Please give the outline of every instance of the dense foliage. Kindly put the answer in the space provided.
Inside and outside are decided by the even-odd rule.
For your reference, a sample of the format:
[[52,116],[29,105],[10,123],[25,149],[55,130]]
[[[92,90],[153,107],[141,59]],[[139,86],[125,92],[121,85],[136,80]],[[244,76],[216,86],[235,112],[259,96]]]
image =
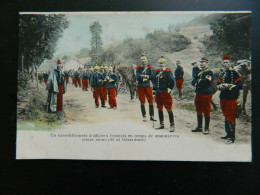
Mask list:
[[251,14],[242,13],[244,14],[225,14],[217,20],[212,20],[210,24],[211,28],[213,32],[213,35],[205,37],[201,40],[205,47],[205,55],[213,59],[219,59],[214,62],[220,64],[221,58],[224,54],[229,54],[234,62],[241,59],[248,59],[251,54]]
[[[182,50],[186,48],[191,42],[189,39],[182,35],[177,33],[172,33],[161,30],[157,30],[152,33],[147,34],[145,38],[135,39],[129,38],[125,39],[122,43],[115,45],[117,46],[112,46],[104,50],[100,56],[97,60],[97,64],[101,65],[102,64],[112,64],[114,65],[119,63],[132,64],[136,65],[140,63],[140,58],[142,53],[145,53],[148,59],[148,63],[153,65],[157,63],[158,58],[162,55],[169,53],[177,52]],[[87,66],[93,65],[93,61],[91,61]]]
[[23,59],[24,68],[28,70],[29,67],[38,66],[46,59],[51,59],[56,49],[57,42],[62,35],[64,30],[69,26],[69,23],[66,16],[57,14],[42,15],[36,14],[37,15],[27,14],[22,14],[19,18],[19,57],[20,69],[22,62],[22,55]]

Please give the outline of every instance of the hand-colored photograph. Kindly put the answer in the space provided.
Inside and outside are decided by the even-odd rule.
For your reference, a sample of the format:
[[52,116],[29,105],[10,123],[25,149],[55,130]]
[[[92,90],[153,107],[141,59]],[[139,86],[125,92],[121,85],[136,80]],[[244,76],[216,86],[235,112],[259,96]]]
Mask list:
[[154,161],[203,161],[226,162],[252,162],[251,127],[251,67],[252,13],[248,11],[158,12],[19,12],[19,44],[17,90],[17,116],[16,159],[62,159],[85,160],[131,160]]

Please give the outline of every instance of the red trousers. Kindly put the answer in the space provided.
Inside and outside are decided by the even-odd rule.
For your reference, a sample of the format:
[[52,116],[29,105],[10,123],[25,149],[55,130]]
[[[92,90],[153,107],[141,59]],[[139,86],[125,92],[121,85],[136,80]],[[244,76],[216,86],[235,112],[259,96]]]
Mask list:
[[195,99],[195,103],[197,114],[202,114],[204,113],[206,117],[209,117],[210,116],[211,106],[210,102],[212,98],[212,94],[196,94]]
[[48,79],[49,78],[44,78],[45,85],[47,83]]
[[70,82],[69,81],[69,76],[66,76],[65,79],[66,83]]
[[225,120],[229,121],[230,122],[235,122],[236,118],[237,108],[237,100],[225,100],[221,99],[220,102],[222,111],[224,116],[225,116]]
[[85,90],[88,88],[88,79],[82,79],[82,89]]
[[149,103],[149,104],[153,104],[153,97],[152,88],[150,87],[144,87],[138,86],[137,89],[138,96],[141,103],[141,104],[145,104],[145,97],[146,97]]
[[182,90],[182,86],[184,81],[183,77],[182,79],[176,79],[176,86],[179,92],[180,91]]
[[62,111],[63,103],[63,96],[64,86],[58,86],[59,90],[59,93],[57,95],[57,105],[56,110],[58,111]]
[[93,87],[93,97],[95,100],[95,104],[98,105],[99,105],[99,97],[100,97],[102,105],[105,105],[105,101],[102,94],[102,86],[98,86],[100,87]]
[[110,107],[117,107],[116,94],[116,89],[114,88],[108,88],[108,92],[109,102]]
[[172,106],[173,100],[171,96],[167,91],[167,90],[164,91],[155,95],[155,102],[156,100],[158,110],[163,110],[163,106],[168,110],[172,110]]
[[102,91],[103,95],[104,100],[107,100],[107,92],[106,85],[103,85],[102,88],[103,93]]
[[78,85],[81,86],[81,82],[80,78],[74,78],[74,84],[77,88]]

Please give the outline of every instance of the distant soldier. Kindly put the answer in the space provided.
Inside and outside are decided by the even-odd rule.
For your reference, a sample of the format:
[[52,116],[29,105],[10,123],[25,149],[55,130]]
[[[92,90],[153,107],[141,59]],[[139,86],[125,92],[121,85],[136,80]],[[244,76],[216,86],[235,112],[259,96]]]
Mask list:
[[75,87],[78,87],[78,84],[80,88],[81,86],[81,82],[80,75],[78,71],[75,71],[74,76],[73,74],[74,83]]
[[95,104],[97,109],[99,106],[99,98],[101,99],[101,103],[103,108],[107,107],[105,105],[105,101],[103,97],[102,91],[102,87],[104,80],[103,74],[102,74],[98,72],[99,68],[100,67],[96,66],[94,67],[94,71],[91,77],[90,84],[93,89],[93,97],[95,100]]
[[184,73],[183,68],[181,65],[181,61],[176,61],[176,62],[177,67],[175,71],[175,75],[176,85],[179,93],[179,97],[181,100],[182,96],[182,87],[184,79],[183,77]]
[[223,71],[220,75],[218,79],[218,88],[221,92],[220,93],[220,101],[221,107],[223,114],[225,117],[225,126],[226,136],[221,137],[221,139],[227,139],[227,144],[229,144],[234,143],[235,139],[235,127],[236,123],[237,105],[237,100],[239,96],[239,90],[243,89],[242,88],[242,85],[241,78],[240,74],[233,69],[230,62],[232,58],[228,55],[224,55],[222,59],[222,65]]
[[82,90],[84,91],[88,91],[88,88],[89,76],[86,69],[83,69],[84,72],[82,76]]
[[141,110],[143,118],[143,121],[146,122],[146,116],[145,103],[145,99],[146,97],[149,103],[149,108],[150,120],[153,121],[157,121],[154,119],[154,115],[153,98],[152,88],[150,85],[150,81],[153,81],[154,77],[154,71],[153,71],[151,66],[147,65],[147,58],[144,53],[141,58],[141,65],[137,66],[136,69],[136,78],[138,83],[137,86],[137,91],[138,95],[141,105]]
[[66,85],[64,72],[63,74],[62,69],[61,62],[59,59],[57,62],[57,69],[54,69],[50,72],[46,86],[46,90],[48,90],[48,98],[47,103],[48,111],[51,112],[61,112],[63,109],[63,94],[65,94],[66,90]]
[[109,66],[108,71],[108,73],[105,79],[106,83],[107,83],[106,86],[108,91],[108,95],[109,101],[108,100],[110,107],[107,109],[115,109],[113,110],[117,109],[116,92],[116,83],[118,80],[118,79],[117,75],[113,73],[113,69],[112,66]]
[[203,118],[202,115],[204,112],[205,124],[205,125],[203,133],[204,135],[209,134],[209,130],[210,116],[211,106],[210,102],[212,98],[213,91],[211,86],[211,82],[213,79],[213,73],[208,67],[208,59],[206,58],[201,58],[200,63],[200,69],[198,73],[194,78],[192,81],[192,85],[196,87],[195,91],[196,93],[195,99],[195,103],[197,115],[197,127],[191,132],[202,132],[202,122]]
[[[103,86],[103,91],[104,99],[107,100],[107,87],[105,82]],[[103,75],[105,79],[108,73],[108,66],[106,64],[104,65],[103,74]]]
[[65,75],[65,79],[67,85],[69,82],[69,76],[70,76],[68,71],[65,71],[64,73]]
[[46,72],[43,73],[44,83],[46,84],[48,80],[49,74]]
[[191,63],[192,69],[192,79],[196,76],[200,69],[199,68],[197,64],[197,62],[193,62]]
[[158,112],[160,123],[160,127],[155,129],[164,129],[164,123],[163,106],[165,107],[167,111],[169,116],[170,128],[170,132],[172,132],[175,130],[174,117],[172,110],[172,104],[173,102],[172,97],[170,94],[175,84],[173,75],[170,69],[166,68],[165,66],[166,62],[165,57],[161,56],[158,61],[159,65],[160,68],[155,71],[155,77],[153,81],[153,90],[155,90],[155,100],[157,104]]

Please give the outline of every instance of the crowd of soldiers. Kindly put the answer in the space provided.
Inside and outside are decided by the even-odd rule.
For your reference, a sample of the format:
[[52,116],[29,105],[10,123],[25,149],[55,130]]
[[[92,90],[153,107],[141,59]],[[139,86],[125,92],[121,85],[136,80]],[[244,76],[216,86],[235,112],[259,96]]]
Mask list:
[[[159,69],[153,70],[151,66],[147,64],[147,57],[143,53],[140,60],[142,65],[136,66],[136,70],[137,90],[143,121],[147,122],[146,115],[145,102],[147,98],[149,105],[149,113],[151,121],[157,121],[154,117],[154,108],[153,101],[155,100],[157,106],[160,125],[157,129],[164,129],[165,126],[164,121],[163,106],[166,109],[169,117],[170,133],[175,131],[173,108],[173,99],[170,92],[174,89],[175,82],[179,94],[179,98],[182,98],[182,89],[184,72],[180,61],[176,61],[177,68],[174,73],[168,68],[166,68],[166,59],[162,55],[158,60]],[[66,91],[66,86],[69,81],[70,76],[75,87],[82,87],[82,91],[88,91],[88,85],[90,84],[96,108],[100,105],[99,101],[101,101],[101,107],[105,109],[108,96],[109,109],[117,110],[116,91],[116,83],[119,77],[113,71],[112,66],[95,66],[88,69],[82,69],[78,71],[72,71],[62,72],[60,59],[57,62],[57,69],[52,70],[48,76],[48,80],[46,88],[49,92],[48,100],[49,104],[49,111],[62,111],[62,96]],[[231,57],[225,54],[222,59],[222,72],[218,79],[218,89],[220,92],[220,102],[222,111],[225,118],[225,127],[226,135],[220,138],[228,140],[225,143],[234,143],[235,139],[235,132],[237,105],[237,101],[239,92],[242,88],[241,77],[231,66]],[[213,96],[213,92],[211,84],[213,77],[213,73],[208,67],[208,59],[204,57],[200,59],[199,67],[196,62],[192,63],[192,80],[191,84],[195,87],[195,104],[197,115],[197,128],[190,130],[193,132],[201,132],[206,136],[209,132],[211,106],[210,102]],[[204,129],[202,124],[203,120],[203,114],[205,122]]]

